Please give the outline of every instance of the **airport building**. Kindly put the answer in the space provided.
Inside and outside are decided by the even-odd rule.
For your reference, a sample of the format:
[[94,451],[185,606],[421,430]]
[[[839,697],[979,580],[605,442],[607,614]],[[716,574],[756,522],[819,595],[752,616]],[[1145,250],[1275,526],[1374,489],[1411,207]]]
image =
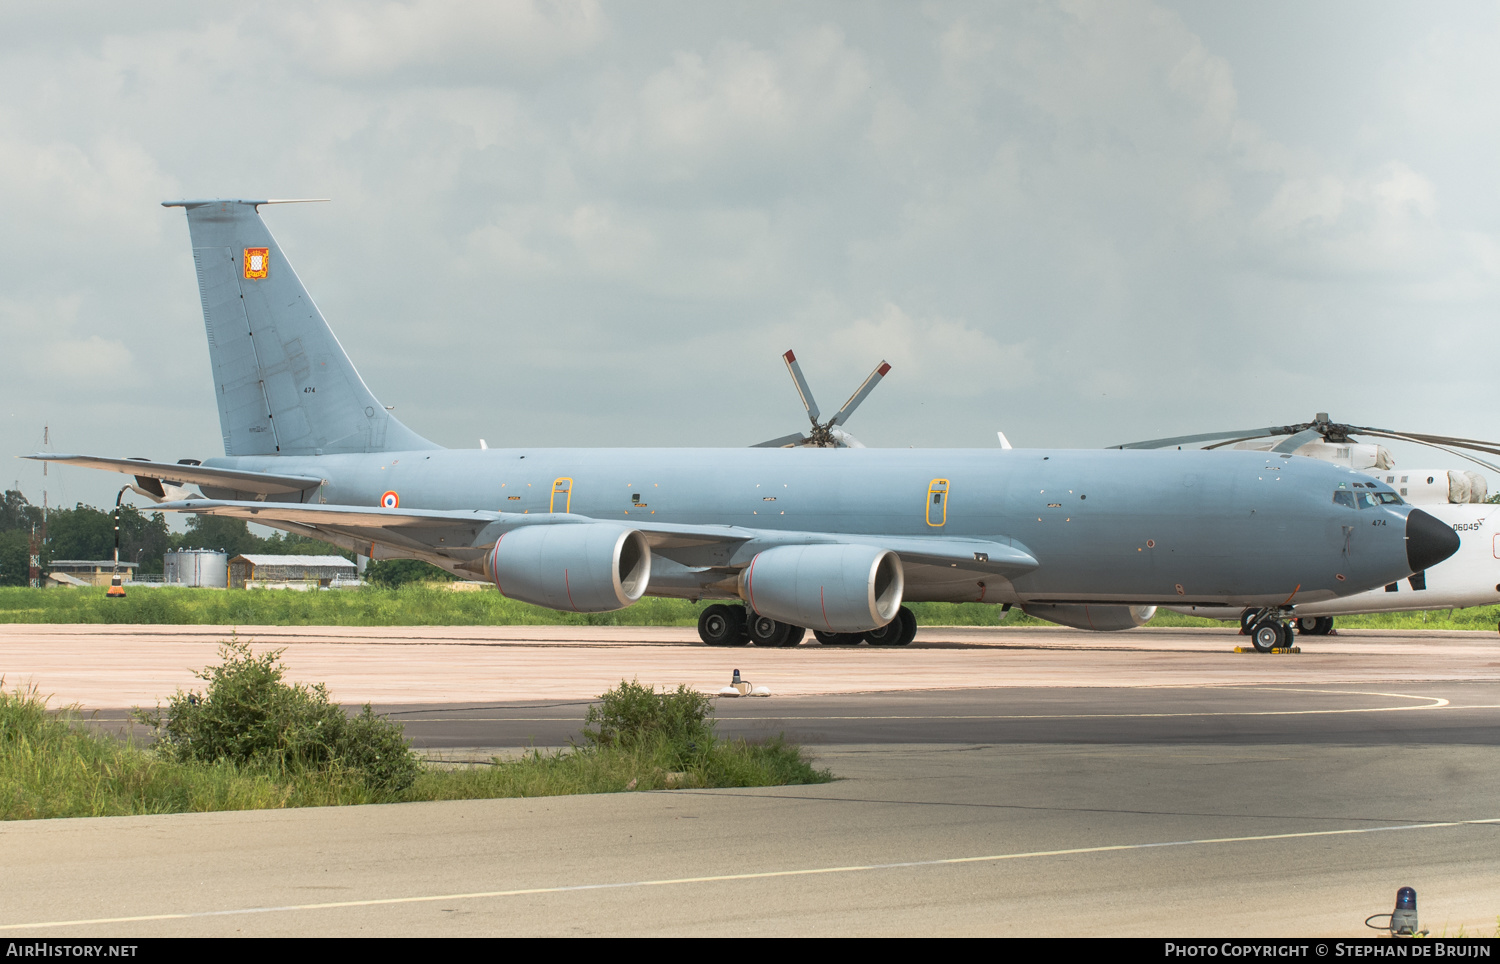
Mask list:
[[238,589],[263,588],[307,589],[352,587],[360,584],[355,564],[340,555],[265,555],[239,555],[229,561],[228,587]]
[[[49,579],[52,583],[68,586],[108,586],[117,564],[112,560],[52,560],[49,566]],[[120,562],[118,566],[123,582],[133,582],[138,564],[131,562]]]

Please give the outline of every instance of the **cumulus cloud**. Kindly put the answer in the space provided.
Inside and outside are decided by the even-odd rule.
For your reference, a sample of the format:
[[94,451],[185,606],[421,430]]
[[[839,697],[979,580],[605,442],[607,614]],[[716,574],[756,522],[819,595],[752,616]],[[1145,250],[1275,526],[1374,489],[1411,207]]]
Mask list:
[[[45,414],[32,401],[38,379],[12,381],[6,400],[30,446],[31,421],[87,418],[123,384],[153,413],[74,445],[203,457],[218,447],[195,283],[181,214],[155,205],[174,196],[333,196],[334,205],[269,209],[265,217],[374,390],[423,433],[451,444],[627,444],[754,441],[786,431],[780,351],[795,346],[830,399],[886,357],[894,376],[861,412],[857,434],[869,444],[971,444],[1004,427],[1014,440],[1089,445],[1224,424],[1280,421],[1346,403],[1365,419],[1481,436],[1496,390],[1481,371],[1416,369],[1396,393],[1367,379],[1419,331],[1430,349],[1462,358],[1500,310],[1494,110],[1496,19],[1440,11],[1356,45],[1307,9],[1274,26],[1316,57],[1248,47],[1241,21],[1273,14],[1154,2],[713,7],[577,2],[401,2],[116,8],[84,1],[0,12],[0,219],[0,332],[79,407]],[[1313,136],[1283,120],[1317,98],[1327,120]],[[1389,77],[1339,101],[1337,77]],[[1421,402],[1457,391],[1472,401],[1460,415]],[[960,415],[934,420],[928,398]],[[1269,76],[1297,99],[1269,97]]]
[[803,350],[810,357],[833,361],[848,376],[857,371],[862,378],[876,359],[894,360],[900,379],[929,393],[945,397],[975,397],[1034,388],[1036,375],[1029,344],[1002,345],[993,336],[960,320],[914,317],[897,305],[886,303],[873,312],[811,339]]
[[414,0],[381,4],[333,2],[313,6],[293,5],[270,16],[282,36],[297,44],[305,61],[316,71],[362,80],[421,68],[421,82],[467,75],[500,75],[534,72],[578,56],[596,46],[608,30],[605,15],[594,0]]

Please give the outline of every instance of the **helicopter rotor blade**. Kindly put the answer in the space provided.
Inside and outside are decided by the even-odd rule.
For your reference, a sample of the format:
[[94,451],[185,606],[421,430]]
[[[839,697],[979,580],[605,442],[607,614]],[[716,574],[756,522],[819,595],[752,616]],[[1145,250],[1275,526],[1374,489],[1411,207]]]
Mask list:
[[843,424],[851,416],[853,412],[873,390],[890,370],[891,366],[883,359],[828,424],[830,428]]
[[[1458,449],[1437,443],[1399,434],[1364,430],[1361,434],[1375,437],[1412,442],[1440,450],[1464,459],[1492,471],[1500,473],[1500,467]],[[1481,451],[1491,451],[1493,450],[1479,449]]]
[[1323,433],[1317,429],[1306,429],[1285,439],[1272,448],[1270,452],[1282,454],[1289,454],[1306,444],[1314,441],[1323,439]]
[[1265,435],[1252,436],[1237,438],[1233,438],[1210,445],[1204,446],[1205,451],[1212,450],[1239,443],[1256,439],[1270,437]]
[[792,350],[787,350],[782,357],[793,379],[800,398],[813,425],[818,427],[820,411],[818,407]]
[[805,444],[810,441],[809,437],[801,433],[796,433],[755,444],[749,447],[764,447],[775,448],[794,447]]
[[1351,431],[1366,434],[1433,445],[1447,445],[1460,448],[1468,448],[1500,456],[1500,443],[1466,438],[1416,433],[1404,433],[1380,428],[1351,426]]
[[[1150,440],[1114,445],[1107,448],[1122,449],[1144,449],[1165,448],[1192,443],[1230,439],[1243,440],[1271,435],[1291,434],[1287,429],[1295,427],[1282,426],[1208,433],[1194,435]],[[1296,429],[1303,428],[1297,425]]]

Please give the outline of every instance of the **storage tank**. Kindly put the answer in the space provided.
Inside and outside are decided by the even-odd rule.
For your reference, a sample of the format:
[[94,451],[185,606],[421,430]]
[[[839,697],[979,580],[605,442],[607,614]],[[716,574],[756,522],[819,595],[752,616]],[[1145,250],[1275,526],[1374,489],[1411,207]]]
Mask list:
[[194,587],[228,588],[228,557],[225,551],[205,549],[183,549],[164,553],[164,584]]

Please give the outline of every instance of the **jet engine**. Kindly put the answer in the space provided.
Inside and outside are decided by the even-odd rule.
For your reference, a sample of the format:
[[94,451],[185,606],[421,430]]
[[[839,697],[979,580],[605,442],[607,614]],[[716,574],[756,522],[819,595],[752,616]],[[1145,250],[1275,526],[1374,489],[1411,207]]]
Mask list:
[[581,612],[601,612],[622,609],[637,601],[645,592],[650,578],[651,555],[648,543],[639,531],[607,523],[530,525],[517,528],[502,536],[486,559],[486,575],[505,596],[552,609]]
[[836,633],[862,632],[885,626],[899,613],[905,581],[899,557],[892,551],[871,546],[834,544],[775,547],[757,554],[740,577],[739,594],[757,614],[795,626]]
[[1132,629],[1143,625],[1153,617],[1156,610],[1155,606],[1093,605],[1061,605],[1027,604],[1020,607],[1027,615],[1069,627],[1095,631],[1116,631]]

